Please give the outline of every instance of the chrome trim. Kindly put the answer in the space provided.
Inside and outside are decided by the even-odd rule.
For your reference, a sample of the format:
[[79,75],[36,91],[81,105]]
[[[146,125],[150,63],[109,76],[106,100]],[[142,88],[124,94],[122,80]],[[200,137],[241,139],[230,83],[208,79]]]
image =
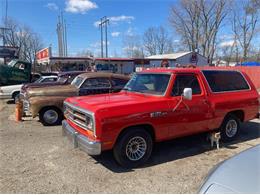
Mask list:
[[29,101],[25,100],[23,102],[23,111],[25,112],[29,112],[30,110],[30,105]]
[[66,120],[63,120],[62,123],[62,135],[67,137],[67,138],[73,142],[74,148],[76,148],[78,147],[90,155],[100,155],[101,153],[101,142],[95,141],[90,140],[89,138],[81,134],[73,129]]
[[[223,93],[236,92],[245,91],[249,91],[251,90],[251,86],[248,82],[247,80],[241,72],[242,71],[236,70],[201,70],[201,72],[206,81],[211,93],[215,93],[215,94],[219,93]],[[249,88],[249,89],[238,90],[224,91],[217,92],[213,92],[203,72],[204,71],[232,71],[240,73],[240,76],[241,74],[243,78],[246,82]]]
[[[96,129],[95,114],[93,112],[83,109],[72,104],[64,101],[64,106],[66,109],[66,105],[67,106],[77,111],[82,113],[83,114],[87,115],[92,119],[93,123],[93,129],[90,129],[85,126],[87,125],[80,123],[82,122],[77,121],[70,117],[67,118],[77,125],[82,128],[86,130],[93,130],[94,136],[96,136]],[[66,110],[65,108],[64,111],[64,115],[66,111]],[[65,116],[67,117],[66,114]]]

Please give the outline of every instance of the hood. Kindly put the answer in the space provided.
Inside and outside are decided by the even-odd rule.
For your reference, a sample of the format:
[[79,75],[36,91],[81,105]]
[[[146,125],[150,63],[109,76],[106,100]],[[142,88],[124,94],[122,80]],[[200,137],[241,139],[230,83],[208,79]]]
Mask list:
[[75,86],[71,85],[56,85],[58,86],[53,86],[43,87],[28,89],[26,95],[28,98],[38,96],[63,96],[67,97],[74,96],[78,95],[78,90]]
[[[107,94],[96,95],[84,96],[68,98],[67,97],[66,102],[70,103],[76,106],[80,106],[81,108],[94,112],[101,111],[107,111],[111,116],[120,112],[121,114],[125,113],[136,112],[140,111],[141,112],[144,110],[148,111],[152,109],[158,109],[164,107],[165,109],[165,104],[167,104],[167,100],[163,97],[157,97],[141,94],[125,92],[121,92],[117,93]],[[151,104],[153,104],[152,108]]]
[[61,82],[47,82],[43,83],[32,83],[24,84],[22,88],[24,90],[28,88],[35,88],[44,87],[53,86],[62,85],[65,83]]
[[259,165],[260,159],[260,144],[256,146],[244,151],[225,161],[218,166],[214,171],[209,174],[208,178],[201,188],[200,193],[218,194],[229,193],[234,193],[251,194],[260,193],[259,177],[260,173]]

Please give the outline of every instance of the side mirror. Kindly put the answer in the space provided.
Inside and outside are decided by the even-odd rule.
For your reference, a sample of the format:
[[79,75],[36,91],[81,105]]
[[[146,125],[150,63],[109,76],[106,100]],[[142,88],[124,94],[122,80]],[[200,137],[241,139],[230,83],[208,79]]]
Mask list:
[[183,93],[183,95],[184,99],[191,100],[192,100],[192,89],[190,88],[184,88]]

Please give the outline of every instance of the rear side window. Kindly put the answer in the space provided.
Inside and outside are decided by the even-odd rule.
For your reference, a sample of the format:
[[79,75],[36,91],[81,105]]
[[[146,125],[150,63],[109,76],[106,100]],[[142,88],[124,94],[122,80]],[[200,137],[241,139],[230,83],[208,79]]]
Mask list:
[[112,78],[113,87],[114,86],[119,86],[122,87],[120,86],[124,87],[128,81],[126,80],[121,79],[117,78]]
[[208,70],[204,70],[202,71],[213,93],[214,92],[224,92],[229,91],[246,90],[250,89],[246,81],[240,72],[234,71],[224,71]]
[[190,88],[192,89],[192,93],[196,95],[197,94],[201,94],[201,89],[198,80],[196,76],[192,74],[188,75],[177,75],[175,79],[174,85],[172,91],[172,96],[181,96],[183,92],[184,88]]

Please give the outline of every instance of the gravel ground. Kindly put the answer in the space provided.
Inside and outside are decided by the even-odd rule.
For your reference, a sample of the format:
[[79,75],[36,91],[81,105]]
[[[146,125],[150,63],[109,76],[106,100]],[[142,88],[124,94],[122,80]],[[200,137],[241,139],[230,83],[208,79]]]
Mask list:
[[253,120],[242,125],[242,129],[240,139],[232,143],[226,144],[221,143],[220,150],[210,149],[210,144],[206,142],[205,135],[198,135],[161,143],[156,145],[151,158],[145,167],[132,170],[127,170],[118,166],[113,159],[111,152],[106,152],[100,156],[93,158],[78,149],[74,149],[69,141],[61,136],[61,127],[43,127],[37,120],[29,118],[22,122],[14,122],[14,110],[15,106],[9,102],[0,100],[0,193],[196,193],[208,172],[212,168],[218,163],[244,150],[260,143],[260,120]]

